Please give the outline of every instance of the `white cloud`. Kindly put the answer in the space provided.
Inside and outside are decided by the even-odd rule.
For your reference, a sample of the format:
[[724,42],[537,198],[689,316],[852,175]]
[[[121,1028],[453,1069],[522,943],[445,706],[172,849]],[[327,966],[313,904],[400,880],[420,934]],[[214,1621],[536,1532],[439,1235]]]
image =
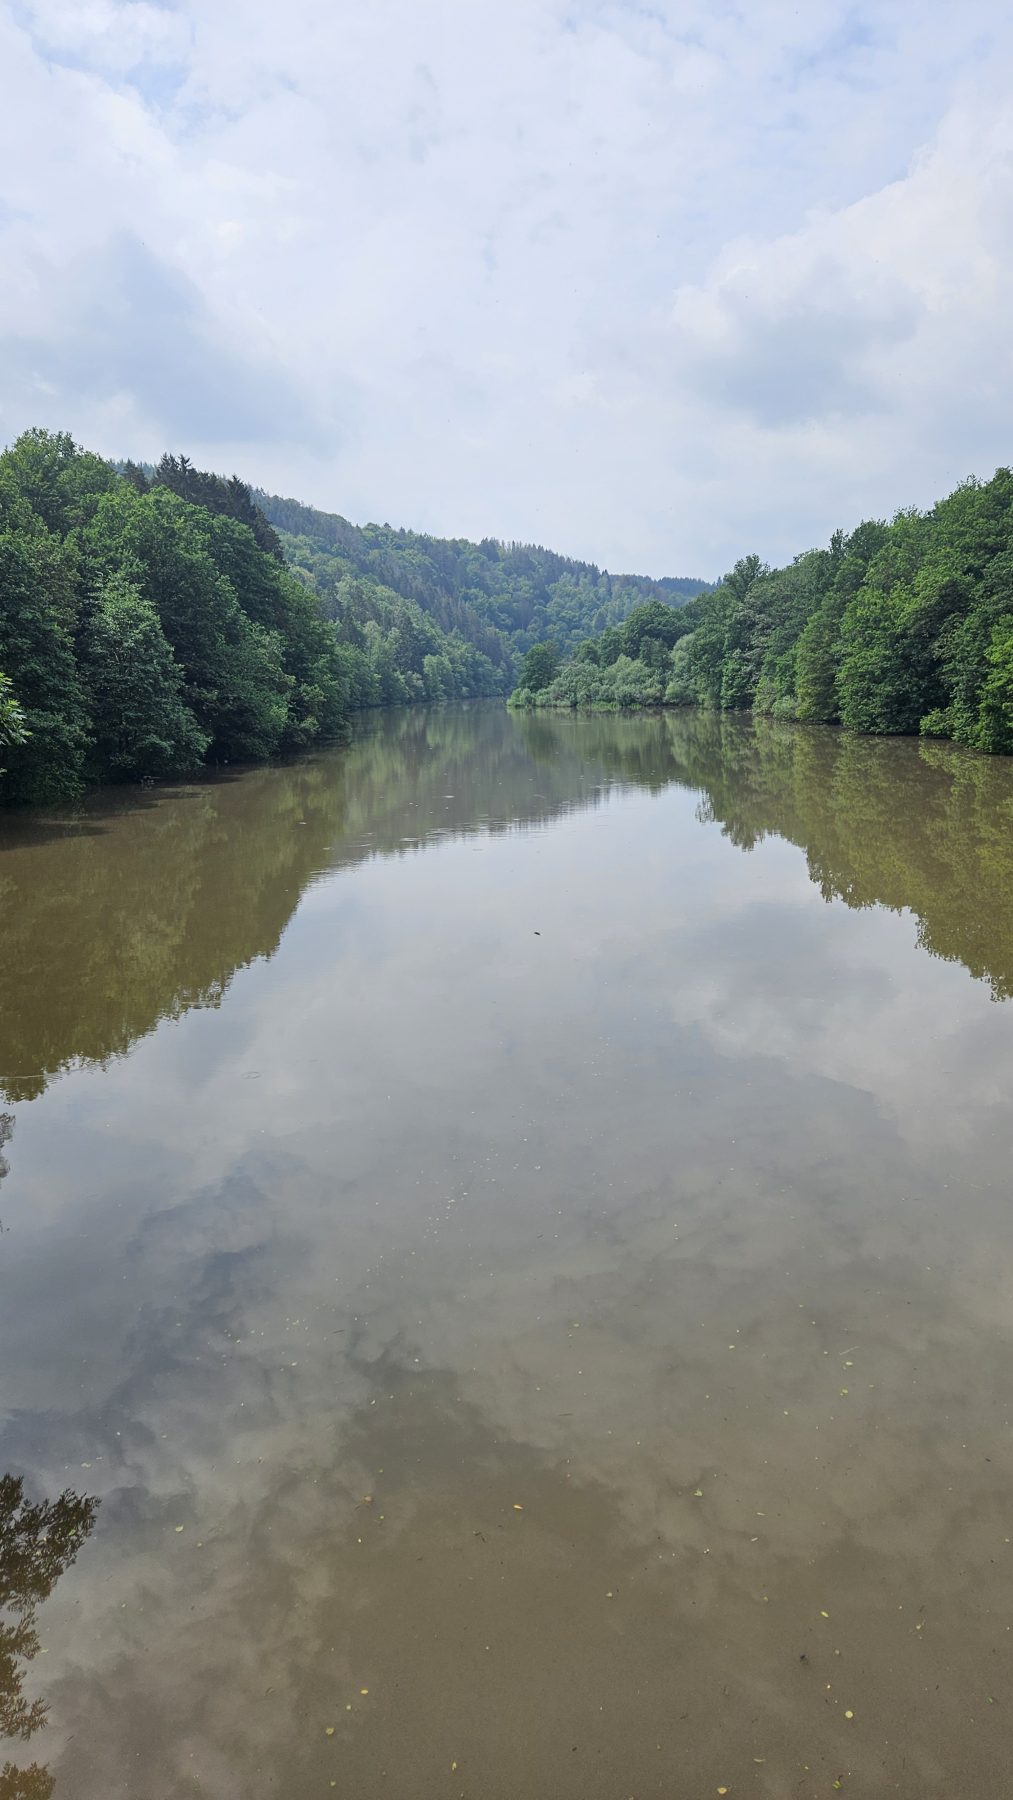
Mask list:
[[[714,574],[749,547],[778,560],[864,515],[932,499],[967,473],[1005,460],[1011,120],[1001,77],[1013,45],[1013,24],[991,3],[856,6],[820,0],[801,10],[776,0],[749,7],[541,0],[314,5],[218,4],[35,0],[0,21],[1,333],[6,371],[0,435],[34,422],[63,425],[106,453],[157,454],[166,444],[355,517],[379,516],[443,531],[536,538],[616,567]],[[173,319],[153,319],[123,273],[125,244],[165,293],[178,296]]]

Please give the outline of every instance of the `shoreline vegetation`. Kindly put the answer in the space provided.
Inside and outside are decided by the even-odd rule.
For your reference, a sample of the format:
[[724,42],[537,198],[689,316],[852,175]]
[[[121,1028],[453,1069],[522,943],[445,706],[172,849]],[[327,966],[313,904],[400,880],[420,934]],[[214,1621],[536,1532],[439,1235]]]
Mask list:
[[618,576],[531,545],[443,540],[375,524],[365,527],[195,468],[185,456],[164,455],[158,465],[115,464],[81,449],[68,434],[31,429],[0,455],[0,802],[63,802],[99,784],[176,777],[206,765],[261,762],[347,736],[352,716],[369,708],[508,695],[521,657],[546,635],[573,650],[592,632],[615,627],[644,602],[673,610],[709,585],[695,579]]
[[755,555],[742,558],[720,584],[676,610],[647,603],[565,655],[551,639],[527,651],[509,704],[516,708],[605,711],[688,706],[840,726],[853,734],[937,737],[989,754],[1013,754],[1013,472],[1002,467],[990,481],[968,480],[926,513],[908,508],[890,522],[865,521],[849,535],[836,531],[828,548],[806,551],[785,568],[771,569]]

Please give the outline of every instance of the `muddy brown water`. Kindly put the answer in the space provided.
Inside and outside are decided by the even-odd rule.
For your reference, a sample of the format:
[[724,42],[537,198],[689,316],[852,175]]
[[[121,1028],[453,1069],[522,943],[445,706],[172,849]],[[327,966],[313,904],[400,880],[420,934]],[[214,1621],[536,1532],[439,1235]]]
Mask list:
[[66,1800],[376,1800],[616,1800],[862,1796],[949,1800],[1013,1794],[1013,767],[939,747],[692,714],[622,719],[520,718],[486,706],[380,717],[342,751],[173,789],[101,795],[71,815],[7,819],[0,828],[0,1098],[7,1172],[0,1184],[0,1461],[34,1502],[72,1491],[99,1504],[51,1555],[49,1597],[32,1604],[14,1494],[0,1490],[0,1599],[39,1636],[0,1656],[0,1725],[38,1699],[49,1718],[0,1753],[31,1776],[3,1791]]

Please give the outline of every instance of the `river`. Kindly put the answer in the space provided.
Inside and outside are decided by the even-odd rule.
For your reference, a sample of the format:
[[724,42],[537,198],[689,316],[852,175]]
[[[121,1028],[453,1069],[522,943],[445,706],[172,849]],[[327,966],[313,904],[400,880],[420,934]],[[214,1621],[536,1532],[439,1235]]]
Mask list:
[[[0,1116],[0,1466],[53,1502],[68,1488],[89,1501],[31,1605],[39,1640],[0,1660],[0,1723],[38,1698],[49,1719],[0,1751],[57,1800],[327,1800],[695,1800],[698,1795],[939,1800],[1012,1791],[1013,1447],[1013,767],[953,749],[694,713],[628,717],[515,716],[493,704],[370,719],[348,748],[173,788],[103,793],[67,816],[10,817],[0,825]],[[0,1512],[0,1598],[17,1607],[16,1519]]]

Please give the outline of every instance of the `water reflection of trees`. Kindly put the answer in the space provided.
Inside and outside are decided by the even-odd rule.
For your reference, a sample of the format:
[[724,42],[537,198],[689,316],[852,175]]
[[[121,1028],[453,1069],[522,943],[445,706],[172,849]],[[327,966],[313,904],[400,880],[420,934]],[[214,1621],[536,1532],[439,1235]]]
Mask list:
[[769,834],[788,840],[805,852],[811,879],[827,900],[837,899],[854,908],[881,906],[915,915],[919,945],[934,956],[963,964],[972,975],[988,982],[996,1000],[1013,997],[1013,760],[981,757],[944,742],[858,738],[835,730],[691,709],[627,718],[603,715],[573,719],[541,714],[530,752],[550,763],[559,746],[571,754],[577,746],[612,777],[654,789],[674,783],[700,793],[700,819],[717,823],[732,843],[747,852]]
[[379,718],[345,750],[178,791],[92,802],[75,819],[8,821],[0,838],[0,1100],[30,1100],[53,1075],[79,1058],[100,1063],[123,1052],[164,1018],[220,1003],[236,970],[274,951],[303,891],[323,872],[376,855],[406,855],[420,842],[481,831],[500,832],[600,803],[610,783],[624,782],[655,791],[675,782],[701,794],[701,810],[744,850],[772,832],[802,847],[819,890],[854,907],[879,904],[916,913],[920,943],[933,954],[960,961],[1002,998],[1013,993],[1013,768],[1006,759],[982,759],[945,744],[859,739],[828,729],[693,711],[631,716],[510,715],[501,707],[413,709]]
[[0,834],[0,1101],[26,1101],[43,1092],[52,1076],[78,1060],[101,1064],[123,1053],[164,1018],[177,1018],[192,1007],[218,1007],[237,969],[274,952],[304,890],[323,872],[379,854],[405,854],[427,838],[500,830],[592,801],[594,780],[576,752],[564,753],[546,779],[535,769],[505,707],[409,710],[380,717],[346,749],[157,794],[119,793],[90,802],[75,817],[7,819]]
[[[27,1743],[45,1724],[48,1708],[43,1699],[28,1700],[23,1692],[28,1666],[40,1649],[36,1613],[66,1569],[72,1565],[93,1527],[99,1501],[68,1489],[55,1501],[30,1502],[25,1498],[22,1478],[9,1474],[0,1478],[0,1737]],[[0,1767],[0,1800],[48,1800],[55,1784],[46,1767],[34,1762],[22,1767],[7,1759]]]

